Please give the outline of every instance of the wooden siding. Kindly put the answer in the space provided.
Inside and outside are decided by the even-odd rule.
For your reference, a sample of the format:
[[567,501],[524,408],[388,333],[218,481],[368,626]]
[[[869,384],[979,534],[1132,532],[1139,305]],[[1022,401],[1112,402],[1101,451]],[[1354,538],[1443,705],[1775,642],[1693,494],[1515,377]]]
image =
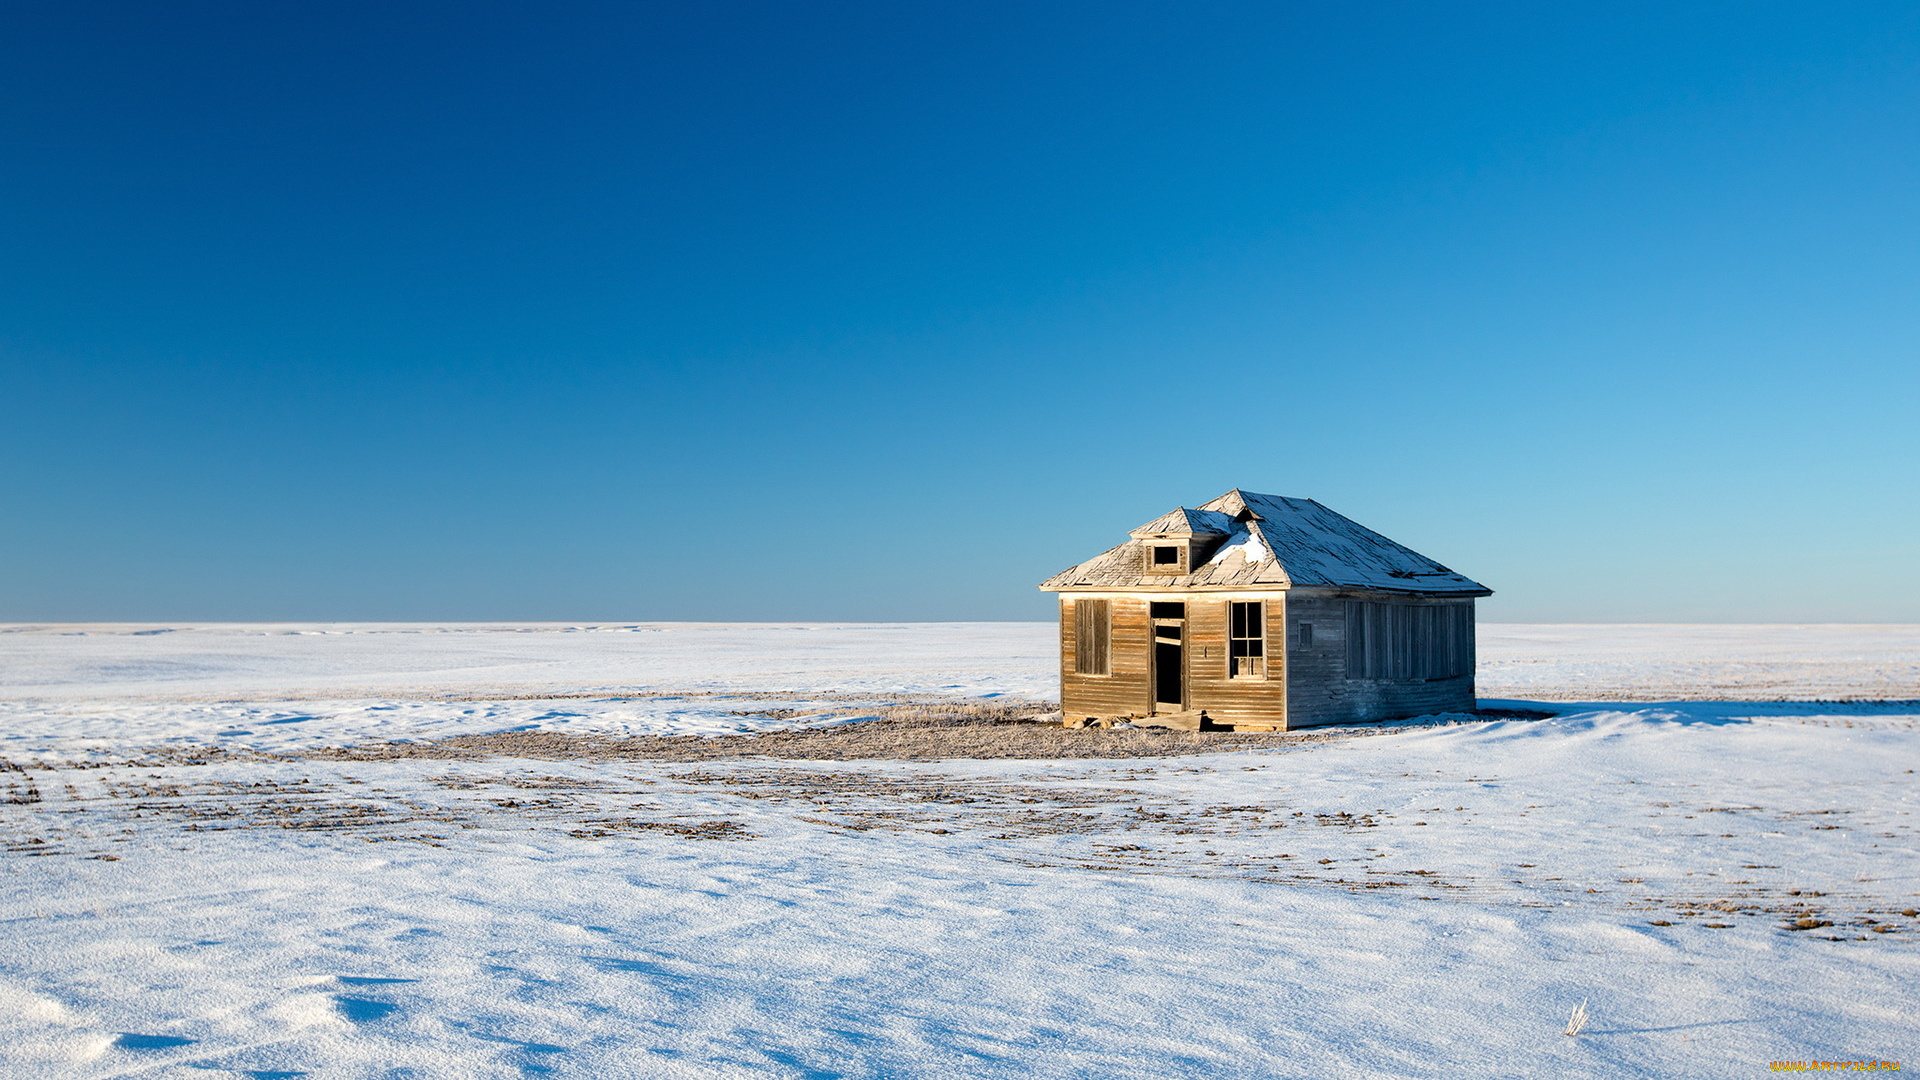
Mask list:
[[1061,609],[1061,679],[1063,716],[1071,720],[1148,714],[1152,709],[1151,660],[1151,634],[1147,597],[1115,597],[1110,599],[1109,675],[1081,675],[1075,670],[1077,649],[1074,597],[1063,595]]
[[1455,677],[1471,673],[1473,660],[1472,604],[1384,602],[1348,600],[1345,613],[1346,677],[1400,680],[1426,680]]
[[[1110,612],[1109,675],[1083,675],[1076,672],[1077,623],[1074,594],[1061,596],[1061,678],[1063,713],[1068,719],[1144,716],[1154,713],[1152,602],[1185,603],[1184,653],[1187,710],[1205,710],[1210,721],[1224,725],[1290,728],[1381,720],[1438,712],[1469,710],[1475,706],[1472,658],[1472,602],[1453,599],[1410,600],[1406,597],[1344,592],[1176,592],[1159,590],[1132,595],[1105,593]],[[1347,619],[1350,602],[1356,600],[1466,607],[1468,674],[1450,679],[1349,679]],[[1264,600],[1266,679],[1229,676],[1229,602]],[[1312,623],[1312,644],[1302,643],[1301,624]]]
[[[1438,712],[1470,710],[1475,707],[1471,636],[1467,641],[1468,673],[1458,677],[1435,679],[1353,679],[1348,677],[1348,601],[1354,599],[1417,603],[1401,597],[1342,596],[1309,596],[1296,593],[1288,595],[1286,652],[1289,676],[1288,714],[1291,727],[1374,721]],[[1466,625],[1471,635],[1472,600],[1426,601],[1427,604],[1467,606]],[[1313,645],[1300,644],[1299,624],[1313,624]]]
[[1223,724],[1261,724],[1284,728],[1287,723],[1287,672],[1283,649],[1276,635],[1285,618],[1286,593],[1277,591],[1264,595],[1235,595],[1234,600],[1260,599],[1265,600],[1267,672],[1265,679],[1229,677],[1229,644],[1228,599],[1203,593],[1186,595],[1188,639],[1188,708],[1205,711],[1211,721]]

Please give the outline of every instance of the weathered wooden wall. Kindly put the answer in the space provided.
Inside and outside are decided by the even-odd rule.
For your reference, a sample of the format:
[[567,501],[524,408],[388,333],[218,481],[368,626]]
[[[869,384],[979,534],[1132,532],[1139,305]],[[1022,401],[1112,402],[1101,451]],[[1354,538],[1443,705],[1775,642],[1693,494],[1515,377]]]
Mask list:
[[[1306,593],[1277,590],[1269,593],[1155,593],[1133,596],[1106,594],[1111,606],[1109,676],[1078,675],[1073,594],[1063,594],[1061,609],[1061,677],[1063,714],[1070,720],[1149,714],[1153,710],[1151,601],[1180,601],[1186,604],[1185,660],[1189,709],[1206,711],[1209,719],[1222,724],[1291,727],[1374,721],[1475,707],[1473,674],[1441,679],[1349,679],[1347,667],[1347,603],[1355,598],[1407,604],[1465,604],[1471,613],[1471,600],[1426,601],[1351,593]],[[1257,597],[1266,600],[1266,679],[1229,676],[1228,602]],[[1301,624],[1312,624],[1312,644],[1303,643]]]
[[1109,675],[1081,675],[1076,672],[1076,631],[1072,595],[1064,594],[1061,605],[1061,679],[1063,716],[1071,720],[1142,714],[1151,711],[1151,647],[1147,597],[1117,596],[1110,598],[1111,615]]
[[[1475,707],[1474,679],[1469,665],[1468,674],[1453,678],[1426,680],[1347,679],[1347,600],[1356,597],[1293,593],[1289,593],[1287,608],[1287,649],[1289,678],[1288,713],[1290,727],[1384,720],[1435,712],[1469,710]],[[1313,624],[1313,645],[1301,644],[1300,623]],[[1447,600],[1440,603],[1473,605],[1471,600]],[[1402,598],[1380,597],[1398,603],[1420,603]]]
[[1284,726],[1286,719],[1285,649],[1278,636],[1284,622],[1285,594],[1278,591],[1263,595],[1268,607],[1267,678],[1261,679],[1229,677],[1227,599],[1215,595],[1156,593],[1134,597],[1109,595],[1111,606],[1110,676],[1091,676],[1077,673],[1077,630],[1072,594],[1063,596],[1061,611],[1061,675],[1063,715],[1071,719],[1149,714],[1153,710],[1151,601],[1174,601],[1186,603],[1184,651],[1189,709],[1206,710],[1209,718],[1224,724],[1247,723]]
[[[1190,709],[1205,710],[1209,719],[1222,724],[1268,724],[1285,727],[1287,670],[1277,634],[1284,621],[1285,593],[1277,591],[1264,596],[1268,628],[1266,678],[1230,678],[1228,651],[1229,644],[1228,599],[1201,593],[1186,596],[1188,637],[1187,664]],[[1254,597],[1236,596],[1242,600]]]

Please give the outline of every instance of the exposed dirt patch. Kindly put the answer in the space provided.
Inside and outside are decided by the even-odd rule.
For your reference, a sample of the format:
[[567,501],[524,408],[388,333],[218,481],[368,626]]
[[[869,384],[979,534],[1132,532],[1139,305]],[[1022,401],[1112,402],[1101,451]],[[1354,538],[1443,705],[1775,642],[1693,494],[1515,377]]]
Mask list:
[[1070,733],[1056,726],[1024,722],[874,720],[828,728],[709,738],[695,736],[625,737],[533,732],[514,732],[452,737],[427,743],[385,743],[314,751],[305,756],[326,760],[471,759],[502,757],[555,760],[648,760],[688,762],[757,758],[840,761],[870,759],[921,761],[964,759],[1086,759],[1158,757],[1274,747],[1306,737],[1294,735],[1174,732],[1157,729]]
[[928,702],[897,704],[867,711],[878,718],[833,726],[718,737],[585,735],[535,731],[518,731],[458,736],[427,742],[396,742],[314,750],[304,756],[323,760],[468,759],[507,757],[553,760],[613,760],[714,761],[747,758],[838,761],[862,760],[1077,759],[1149,758],[1289,747],[1303,743],[1386,734],[1413,725],[1469,722],[1475,720],[1541,719],[1554,714],[1527,710],[1488,710],[1379,725],[1359,725],[1279,733],[1177,732],[1159,728],[1068,729],[1034,716],[1044,703],[998,700],[990,702]]

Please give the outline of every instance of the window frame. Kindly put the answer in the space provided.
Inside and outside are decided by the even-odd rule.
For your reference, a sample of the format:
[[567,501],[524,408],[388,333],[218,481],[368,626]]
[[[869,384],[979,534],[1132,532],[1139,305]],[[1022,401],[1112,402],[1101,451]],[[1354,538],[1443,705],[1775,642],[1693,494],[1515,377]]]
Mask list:
[[[1176,540],[1149,540],[1144,542],[1143,561],[1146,574],[1181,575],[1188,573],[1191,554],[1191,545],[1187,542]],[[1161,549],[1171,550],[1174,554],[1174,559],[1170,562],[1163,563],[1156,561],[1157,554]]]
[[[1226,674],[1229,679],[1248,681],[1264,681],[1269,677],[1268,622],[1267,604],[1265,600],[1227,601],[1227,639]],[[1249,634],[1245,632],[1250,624],[1246,617],[1250,610],[1258,620],[1258,633]]]

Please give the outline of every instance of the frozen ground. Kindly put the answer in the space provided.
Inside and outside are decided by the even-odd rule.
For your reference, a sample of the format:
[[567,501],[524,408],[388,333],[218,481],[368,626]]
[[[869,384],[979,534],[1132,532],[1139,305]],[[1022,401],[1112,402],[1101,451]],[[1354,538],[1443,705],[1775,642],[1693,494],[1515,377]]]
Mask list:
[[839,625],[413,625],[17,626],[0,628],[0,727],[14,742],[95,740],[103,747],[185,740],[218,740],[272,750],[346,740],[419,738],[520,728],[662,734],[728,734],[790,724],[795,713],[811,714],[813,722],[860,717],[863,706],[934,696],[1043,698],[1057,683],[1053,639],[1032,623]]
[[[702,733],[847,718],[880,703],[955,694],[1040,698],[1052,687],[1050,627],[814,627],[810,628],[303,628],[53,628],[0,633],[0,847],[0,1076],[575,1077],[1754,1076],[1776,1060],[1912,1060],[1920,1038],[1920,854],[1914,832],[1920,705],[1692,701],[1747,673],[1776,697],[1915,697],[1913,628],[1481,628],[1489,688],[1530,698],[1598,701],[1657,686],[1666,704],[1573,705],[1546,721],[1418,725],[1237,753],[1111,761],[710,761],[360,756],[323,746],[508,728]],[[1594,1018],[1577,1039],[1559,1032],[1582,999]],[[1807,685],[1777,682],[1797,662]]]
[[1920,625],[1668,625],[1664,626],[1483,624],[1479,628],[1480,664],[1477,678],[1480,695],[1559,701],[1777,700],[1863,700],[1920,699]]

